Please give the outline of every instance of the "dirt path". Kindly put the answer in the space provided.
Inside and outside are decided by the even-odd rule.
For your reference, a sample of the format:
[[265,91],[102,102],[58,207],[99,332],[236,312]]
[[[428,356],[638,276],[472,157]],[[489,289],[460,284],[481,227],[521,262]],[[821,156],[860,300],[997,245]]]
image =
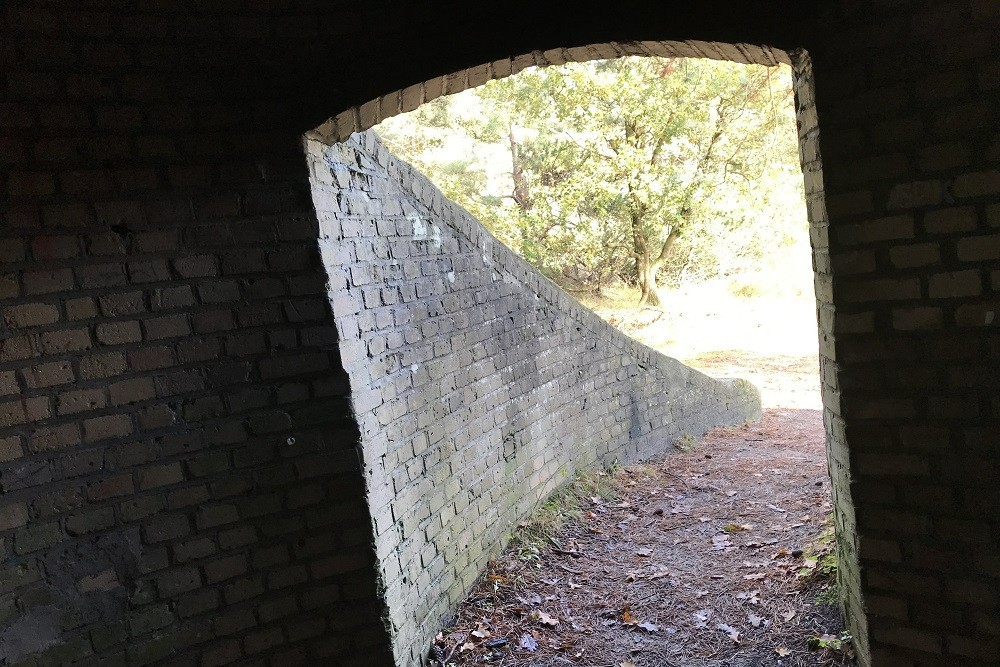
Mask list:
[[[815,320],[807,308],[793,311],[785,302],[735,303],[707,314],[693,314],[704,302],[696,299],[689,312],[682,309],[661,315],[638,310],[600,312],[620,329],[714,377],[747,377],[761,389],[765,410],[761,422],[717,430],[664,459],[578,483],[523,528],[460,606],[453,623],[438,636],[434,665],[502,665],[514,667],[581,665],[592,667],[780,667],[851,664],[849,642],[838,642],[843,627],[830,576],[830,502],[815,343]],[[564,504],[574,517],[557,530],[537,530]]]
[[586,498],[581,516],[535,553],[523,545],[515,545],[494,562],[479,586],[462,604],[454,624],[440,636],[440,651],[457,665],[606,665],[616,667],[731,667],[847,664],[844,651],[809,651],[808,638],[837,635],[842,628],[836,607],[817,603],[829,581],[817,573],[824,566],[816,551],[830,507],[819,411],[771,409],[757,424],[716,430],[690,449],[654,464],[619,472],[620,493],[612,500]]

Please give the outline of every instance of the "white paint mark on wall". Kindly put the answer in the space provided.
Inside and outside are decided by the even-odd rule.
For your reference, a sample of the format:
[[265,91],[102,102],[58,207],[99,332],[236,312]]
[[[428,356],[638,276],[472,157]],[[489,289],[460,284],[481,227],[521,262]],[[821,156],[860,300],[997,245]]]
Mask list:
[[985,313],[985,324],[990,326],[993,322],[995,317],[995,311],[989,311]]
[[455,272],[450,270],[447,274],[447,278],[449,282],[449,283],[454,284],[455,282]]
[[417,372],[419,366],[417,365],[419,364],[412,364],[410,368],[411,372]]
[[436,248],[440,249],[442,245],[441,229],[430,222],[425,223],[418,214],[412,213],[406,217],[412,224],[414,240],[428,240],[432,242]]

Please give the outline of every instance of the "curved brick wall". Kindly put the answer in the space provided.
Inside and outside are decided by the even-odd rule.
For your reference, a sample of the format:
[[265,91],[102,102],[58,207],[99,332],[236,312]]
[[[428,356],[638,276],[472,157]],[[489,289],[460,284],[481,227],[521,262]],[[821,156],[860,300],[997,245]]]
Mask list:
[[480,223],[447,199],[424,177],[399,160],[369,131],[334,146],[308,141],[315,200],[342,358],[351,382],[353,409],[361,430],[362,453],[379,564],[399,664],[418,664],[443,618],[470,587],[519,520],[576,471],[592,466],[634,462],[667,452],[677,437],[760,416],[760,394],[746,380],[716,381],[620,334],[545,278],[490,235]]

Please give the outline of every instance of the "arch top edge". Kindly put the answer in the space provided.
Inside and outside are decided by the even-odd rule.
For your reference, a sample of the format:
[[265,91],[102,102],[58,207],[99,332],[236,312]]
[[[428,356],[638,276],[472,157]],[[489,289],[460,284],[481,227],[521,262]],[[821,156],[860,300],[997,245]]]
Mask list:
[[699,58],[773,67],[781,64],[794,67],[799,58],[794,54],[805,51],[744,42],[724,42],[704,40],[636,40],[610,41],[532,51],[474,65],[448,73],[444,73],[391,91],[339,112],[304,134],[309,137],[328,143],[343,142],[354,134],[368,130],[387,118],[414,110],[419,106],[438,97],[456,94],[518,73],[530,67],[543,67],[629,57]]

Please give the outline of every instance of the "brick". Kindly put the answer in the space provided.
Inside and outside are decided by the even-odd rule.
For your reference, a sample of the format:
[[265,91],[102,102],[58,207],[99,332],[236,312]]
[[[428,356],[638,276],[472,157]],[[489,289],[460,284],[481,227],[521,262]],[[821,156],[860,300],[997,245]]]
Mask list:
[[58,308],[54,305],[41,303],[33,303],[7,307],[3,312],[3,319],[6,325],[12,329],[41,326],[58,322],[60,317]]
[[107,400],[103,389],[83,389],[64,392],[60,394],[57,403],[57,411],[61,415],[73,414],[100,409],[106,407]]
[[216,257],[209,255],[194,255],[175,259],[173,263],[175,271],[183,278],[190,278],[216,276],[219,272]]
[[46,354],[61,354],[71,352],[76,352],[90,348],[92,344],[88,330],[84,329],[80,329],[53,331],[45,332],[41,335],[42,348]]
[[114,569],[111,568],[92,575],[85,576],[78,580],[78,588],[81,593],[89,593],[99,591],[110,591],[122,586]]
[[72,290],[74,282],[74,277],[71,269],[59,269],[40,271],[25,272],[23,277],[24,291],[25,295],[37,295]]
[[128,262],[128,275],[132,284],[142,284],[169,281],[172,277],[166,260],[158,259],[153,259],[149,260],[137,260]]
[[196,521],[199,530],[204,530],[237,521],[239,518],[239,514],[235,505],[209,505],[201,508],[198,513]]
[[193,292],[191,286],[187,285],[164,287],[152,290],[150,298],[151,307],[153,311],[169,310],[180,308],[185,308],[194,305],[195,301]]
[[940,308],[926,307],[904,308],[893,309],[893,327],[898,330],[905,331],[939,329],[943,328],[943,313]]
[[143,469],[138,472],[138,476],[139,486],[141,490],[146,490],[174,484],[181,482],[184,478],[182,469],[180,463],[170,463]]
[[895,267],[900,268],[908,268],[932,265],[940,262],[940,250],[938,245],[933,243],[925,243],[919,244],[890,247],[890,260]]
[[248,655],[259,653],[279,645],[284,641],[281,628],[269,628],[250,633],[244,639],[245,650]]
[[0,396],[5,396],[19,394],[20,391],[14,371],[0,371]]
[[121,414],[117,415],[109,415],[83,420],[84,440],[89,443],[111,438],[123,437],[131,434],[134,430],[131,416]]
[[213,588],[211,589],[202,589],[188,595],[181,596],[176,602],[176,607],[178,615],[182,618],[198,615],[210,610],[218,608],[219,604],[219,591]]
[[191,328],[186,315],[181,314],[162,317],[152,318],[144,321],[143,324],[146,334],[146,338],[150,340],[157,340],[188,335],[191,333]]
[[265,590],[263,582],[259,577],[246,577],[230,583],[226,584],[222,591],[227,604],[231,605],[263,595]]
[[974,271],[960,271],[935,274],[929,278],[929,295],[931,299],[963,297],[980,295],[982,289],[982,282],[978,272]]
[[8,503],[0,508],[0,531],[6,531],[23,526],[27,523],[28,517],[27,507],[25,503],[22,502],[18,503]]
[[146,526],[143,531],[144,539],[151,544],[176,539],[188,535],[191,531],[190,522],[187,516],[183,514],[162,514],[154,517]]
[[66,360],[36,365],[21,372],[28,389],[40,389],[68,383],[75,379],[71,363]]
[[108,378],[126,372],[125,356],[119,352],[110,352],[108,353],[97,354],[84,357],[79,361],[80,375],[81,379],[91,380]]
[[957,254],[960,261],[966,262],[973,261],[995,260],[1000,259],[1000,234],[993,234],[995,235],[969,237],[963,238],[956,241]]
[[240,526],[231,529],[220,531],[218,535],[218,540],[221,548],[227,550],[249,545],[254,543],[258,540],[256,530],[251,526]]
[[105,479],[99,482],[89,485],[87,491],[88,498],[92,501],[101,501],[134,493],[134,488],[131,474],[127,473],[123,473]]
[[123,521],[129,522],[143,519],[163,511],[166,507],[166,500],[161,496],[156,495],[154,496],[144,496],[127,500],[121,503],[119,511]]
[[196,589],[203,585],[198,568],[186,567],[169,570],[159,575],[156,579],[156,586],[161,597],[171,598]]
[[20,283],[16,274],[11,273],[9,274],[0,274],[0,300],[5,299],[12,299],[20,296],[21,292]]
[[156,394],[154,384],[151,378],[146,377],[144,378],[135,378],[111,384],[108,387],[111,405],[118,406],[134,403],[155,398]]
[[924,217],[923,226],[929,234],[951,234],[973,230],[978,226],[978,215],[975,209],[971,207],[957,207],[927,212]]
[[257,625],[256,620],[251,610],[240,610],[232,611],[224,615],[217,616],[213,621],[213,628],[216,634],[220,636],[225,636],[237,633]]
[[16,437],[5,437],[0,439],[0,462],[7,462],[23,457],[23,449],[21,443],[20,438]]
[[941,181],[914,181],[916,182],[903,183],[895,185],[890,192],[887,206],[889,210],[912,208],[920,208],[941,203],[943,192]]
[[132,636],[140,636],[165,627],[176,621],[167,604],[162,605],[155,605],[134,611],[129,620],[129,631]]
[[112,294],[100,296],[98,299],[101,311],[106,317],[117,317],[141,313],[146,311],[143,291],[131,291],[131,292]]
[[217,551],[217,547],[211,539],[202,537],[189,540],[174,546],[172,550],[175,559],[177,563],[183,563],[190,560],[199,559],[214,555]]
[[205,577],[209,584],[212,584],[227,580],[246,573],[248,569],[246,558],[243,554],[215,560],[203,566]]
[[952,186],[952,193],[959,198],[972,198],[993,195],[1000,193],[1000,171],[993,170],[989,171],[962,174],[956,178]]
[[845,226],[838,231],[838,235],[842,243],[846,245],[854,245],[893,240],[907,239],[914,237],[914,224],[911,216],[894,216]]
[[98,324],[95,328],[95,333],[97,341],[104,345],[115,345],[139,342],[142,340],[142,333],[139,321],[121,321],[119,322],[108,322]]
[[168,507],[171,509],[178,509],[203,504],[209,500],[211,496],[206,486],[202,485],[196,485],[174,490],[168,494]]
[[215,644],[203,653],[201,659],[201,667],[218,667],[236,662],[244,655],[241,646],[241,642],[237,640],[231,640],[231,641]]
[[69,535],[74,536],[83,535],[108,529],[115,524],[114,511],[112,507],[107,507],[72,516],[66,519],[66,530]]

